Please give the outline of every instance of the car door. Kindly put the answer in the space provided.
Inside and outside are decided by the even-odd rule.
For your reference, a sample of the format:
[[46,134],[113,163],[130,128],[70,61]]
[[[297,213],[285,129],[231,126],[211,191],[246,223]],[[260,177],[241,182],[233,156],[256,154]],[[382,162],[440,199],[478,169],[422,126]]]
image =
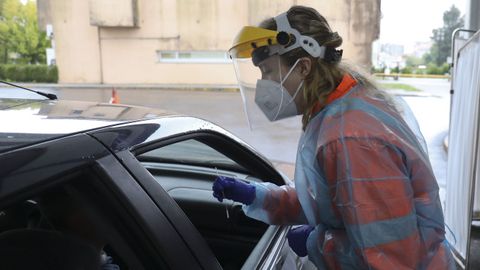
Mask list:
[[[164,212],[170,212],[173,218],[179,215],[178,211],[172,211],[172,203],[165,202],[164,191],[176,201],[207,242],[224,269],[237,269],[243,266],[246,269],[279,269],[288,264],[300,269],[303,263],[291,250],[286,243],[286,236],[289,226],[269,226],[245,216],[240,205],[227,200],[221,203],[212,197],[211,186],[216,176],[224,175],[250,181],[271,181],[281,185],[288,181],[259,155],[224,133],[209,129],[194,130],[153,139],[122,150],[112,145],[120,135],[127,140],[133,141],[124,134],[144,134],[144,132],[127,131],[131,126],[116,130],[107,130],[93,135],[116,150],[116,154],[119,158],[158,203],[160,207],[165,206]],[[187,235],[193,233],[179,229]],[[142,129],[137,126],[134,130]]]
[[[207,246],[198,241],[197,246],[201,252],[192,250],[190,243],[186,243],[185,236],[177,231],[177,224],[172,224],[172,220],[161,210],[145,191],[143,186],[133,178],[131,173],[98,141],[84,133],[11,151],[0,155],[0,161],[4,166],[0,167],[0,225],[8,231],[0,231],[0,241],[5,245],[10,229],[20,229],[24,232],[31,232],[31,229],[40,230],[46,233],[64,231],[57,228],[68,228],[63,222],[60,227],[54,226],[51,218],[58,219],[60,211],[68,215],[78,213],[77,209],[48,211],[52,213],[45,218],[51,221],[40,226],[32,225],[31,219],[20,222],[18,217],[24,215],[25,211],[18,211],[24,203],[37,205],[58,192],[53,190],[63,189],[71,192],[66,196],[59,196],[64,198],[74,194],[82,203],[82,209],[87,213],[80,223],[74,222],[77,228],[85,228],[84,224],[90,223],[89,227],[100,230],[102,235],[119,260],[123,261],[124,269],[220,269],[220,266]],[[188,219],[181,216],[174,221],[184,224],[184,230],[196,231],[193,227],[189,227]],[[50,205],[61,207],[66,204],[55,198]],[[45,221],[44,211],[39,211],[40,218],[35,220]],[[198,258],[200,253],[205,258]],[[192,236],[189,240],[196,240]]]

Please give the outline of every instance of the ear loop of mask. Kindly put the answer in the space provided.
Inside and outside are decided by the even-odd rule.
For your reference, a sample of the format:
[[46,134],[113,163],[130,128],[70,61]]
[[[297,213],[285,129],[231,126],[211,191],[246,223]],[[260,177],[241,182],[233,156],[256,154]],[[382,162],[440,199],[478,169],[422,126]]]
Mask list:
[[[280,84],[282,92],[282,96],[281,98],[280,105],[274,118],[276,120],[281,110],[282,110],[284,97],[283,88],[284,90],[283,84],[291,73],[292,73],[298,63],[299,63],[300,59],[297,59],[293,66],[285,76],[285,80],[282,77],[282,72],[281,67],[280,58],[278,58],[279,73],[280,79]],[[291,101],[287,104],[285,105],[289,105],[292,101],[293,103],[295,98],[296,97],[299,92],[299,91],[303,85],[303,79],[302,81],[295,92],[293,96]]]

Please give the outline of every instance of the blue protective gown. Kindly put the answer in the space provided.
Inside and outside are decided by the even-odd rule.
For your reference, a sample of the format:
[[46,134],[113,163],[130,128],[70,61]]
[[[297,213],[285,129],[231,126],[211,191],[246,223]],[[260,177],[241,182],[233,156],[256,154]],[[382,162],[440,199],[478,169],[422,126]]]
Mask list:
[[[279,187],[270,183],[256,183],[256,198],[252,204],[244,207],[246,215],[270,224],[309,224],[316,227],[307,240],[308,257],[320,269],[455,269],[453,258],[445,238],[444,218],[438,193],[439,189],[430,164],[423,139],[412,113],[405,102],[393,105],[383,96],[356,83],[349,84],[353,79],[347,75],[335,92],[339,96],[316,114],[308,124],[299,142],[295,173],[295,188],[287,186]],[[338,91],[341,85],[349,85],[348,89],[339,95]]]

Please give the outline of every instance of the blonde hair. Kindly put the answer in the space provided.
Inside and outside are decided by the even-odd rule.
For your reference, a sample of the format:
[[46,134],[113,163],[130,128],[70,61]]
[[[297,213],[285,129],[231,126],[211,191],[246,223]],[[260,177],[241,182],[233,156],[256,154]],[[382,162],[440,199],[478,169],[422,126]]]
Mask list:
[[[317,102],[324,105],[329,94],[336,89],[345,74],[349,74],[356,79],[358,83],[363,85],[368,89],[373,90],[377,90],[378,88],[370,77],[352,65],[346,64],[342,61],[338,62],[329,62],[319,58],[314,58],[301,48],[298,48],[281,55],[281,59],[290,67],[300,58],[307,57],[311,59],[313,64],[310,73],[306,76],[303,92],[306,108],[303,114],[302,122],[304,130],[312,116],[311,113]],[[293,6],[287,12],[287,17],[291,26],[297,30],[303,35],[312,37],[322,46],[333,48],[337,48],[342,45],[343,39],[337,32],[333,32],[325,18],[318,12],[312,8],[301,6]],[[277,27],[274,18],[270,18],[260,23],[260,27],[276,31]]]

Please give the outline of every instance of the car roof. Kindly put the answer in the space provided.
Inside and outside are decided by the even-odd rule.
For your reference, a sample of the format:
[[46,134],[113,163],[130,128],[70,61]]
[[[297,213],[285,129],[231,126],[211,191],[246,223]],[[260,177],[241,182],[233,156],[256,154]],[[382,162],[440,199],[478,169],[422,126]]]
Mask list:
[[22,99],[0,98],[0,117],[1,121],[0,130],[0,152],[21,146],[80,132],[88,131],[114,125],[140,120],[169,116],[175,115],[175,113],[163,110],[137,106],[119,104],[115,104],[68,100],[42,100]]

